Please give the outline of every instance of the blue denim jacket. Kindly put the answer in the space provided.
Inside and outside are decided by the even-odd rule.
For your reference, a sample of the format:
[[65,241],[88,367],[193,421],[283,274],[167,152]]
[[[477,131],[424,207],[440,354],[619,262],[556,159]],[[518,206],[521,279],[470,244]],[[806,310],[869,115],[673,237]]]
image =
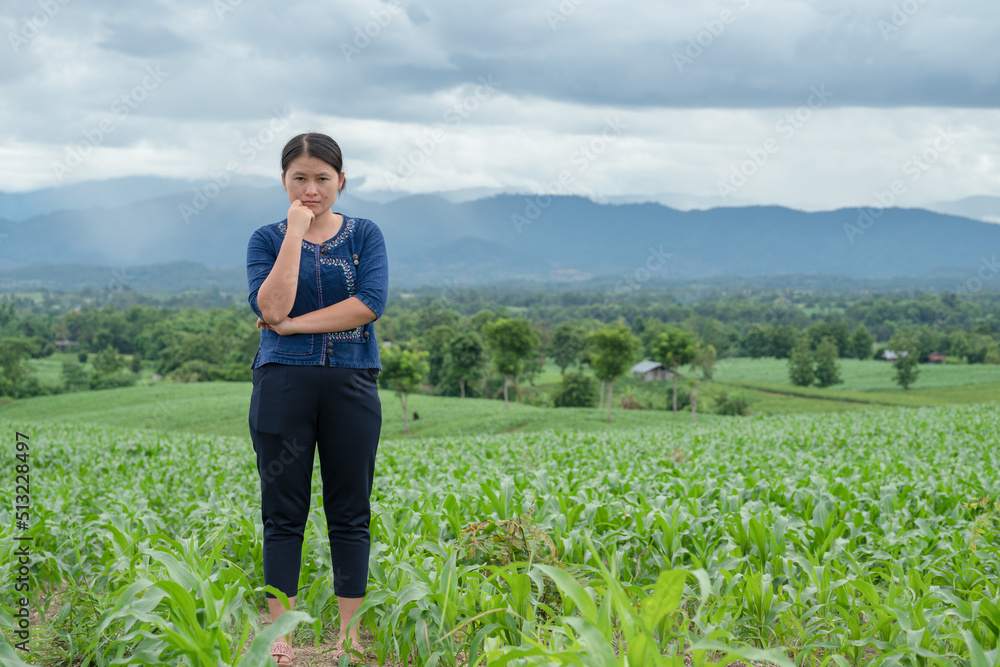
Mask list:
[[[294,304],[288,316],[296,317],[337,303],[351,296],[357,297],[380,318],[384,312],[388,288],[387,256],[382,232],[371,220],[344,216],[344,221],[336,236],[320,244],[302,240],[298,283]],[[272,362],[293,365],[323,365],[354,368],[381,368],[377,342],[372,322],[347,331],[311,334],[280,335],[270,329],[261,329],[259,346],[252,364],[253,369]],[[273,267],[285,236],[288,223],[286,219],[259,228],[253,233],[248,244],[246,265],[249,290],[249,304],[258,317],[262,317],[257,302],[258,290]]]

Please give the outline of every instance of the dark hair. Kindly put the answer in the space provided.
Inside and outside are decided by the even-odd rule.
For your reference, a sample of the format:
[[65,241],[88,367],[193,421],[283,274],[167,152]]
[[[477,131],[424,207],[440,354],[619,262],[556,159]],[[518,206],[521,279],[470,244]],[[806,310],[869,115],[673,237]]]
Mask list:
[[[337,142],[327,135],[321,133],[311,132],[298,135],[289,140],[283,149],[281,159],[282,175],[284,175],[292,161],[301,156],[314,157],[331,165],[339,176],[342,172],[343,160],[341,150]],[[342,193],[346,187],[346,180],[337,193]]]

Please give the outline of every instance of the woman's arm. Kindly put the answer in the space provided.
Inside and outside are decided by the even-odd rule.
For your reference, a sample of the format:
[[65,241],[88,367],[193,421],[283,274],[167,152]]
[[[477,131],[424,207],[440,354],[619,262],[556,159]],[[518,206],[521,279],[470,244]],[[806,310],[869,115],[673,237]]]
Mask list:
[[383,235],[377,226],[373,223],[366,225],[364,246],[361,250],[356,295],[327,307],[292,318],[287,318],[276,325],[267,327],[282,335],[301,333],[323,333],[349,330],[376,320],[384,312],[388,288],[387,259]]
[[260,287],[257,294],[257,304],[262,319],[269,323],[276,323],[286,319],[294,305],[297,289],[302,241],[314,220],[316,215],[297,199],[292,202],[287,215],[285,236],[272,269]]
[[372,310],[356,297],[352,296],[333,305],[292,318],[287,318],[276,325],[272,325],[268,327],[281,335],[322,333],[346,331],[376,320],[376,315]]
[[286,319],[294,304],[297,290],[301,252],[301,243],[304,233],[297,233],[292,225],[287,225],[284,239],[272,269],[260,287],[257,296],[257,303],[264,323],[275,324]]

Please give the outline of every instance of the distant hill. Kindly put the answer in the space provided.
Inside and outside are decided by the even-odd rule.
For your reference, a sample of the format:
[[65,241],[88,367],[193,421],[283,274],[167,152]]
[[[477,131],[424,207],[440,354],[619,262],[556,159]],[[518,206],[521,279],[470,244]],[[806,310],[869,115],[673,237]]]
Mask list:
[[185,290],[208,290],[214,286],[221,292],[246,291],[246,272],[244,268],[211,269],[197,262],[180,261],[167,263],[138,266],[100,266],[77,264],[36,264],[12,270],[0,271],[0,291],[69,291],[88,287],[98,293],[113,294],[126,288],[141,292],[173,292]]
[[[734,207],[681,211],[655,203],[599,204],[585,198],[502,194],[468,201],[450,201],[434,195],[411,196],[382,203],[366,202],[349,193],[335,208],[345,214],[373,219],[385,233],[390,261],[390,281],[397,285],[477,284],[501,281],[586,282],[600,278],[612,285],[633,281],[835,274],[853,280],[945,276],[958,282],[974,278],[990,249],[1000,247],[1000,225],[917,209],[890,209],[871,224],[858,225],[858,209],[810,213],[779,207]],[[281,186],[261,187],[233,184],[218,191],[203,184],[120,205],[95,205],[92,199],[71,210],[50,210],[22,220],[0,209],[0,287],[57,280],[62,266],[134,268],[192,261],[225,281],[242,279],[248,238],[257,227],[284,219],[288,204]],[[189,271],[190,283],[211,279],[206,272]],[[82,278],[85,270],[71,267],[67,273]]]

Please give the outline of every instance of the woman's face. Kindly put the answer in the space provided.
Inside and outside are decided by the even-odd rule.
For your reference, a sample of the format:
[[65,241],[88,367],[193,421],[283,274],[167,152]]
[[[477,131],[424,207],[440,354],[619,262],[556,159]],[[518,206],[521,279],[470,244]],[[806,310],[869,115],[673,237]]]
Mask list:
[[316,157],[302,155],[292,161],[282,176],[282,182],[291,203],[298,199],[318,216],[330,210],[337,198],[338,191],[343,184],[345,177],[343,173],[339,174],[330,164]]

